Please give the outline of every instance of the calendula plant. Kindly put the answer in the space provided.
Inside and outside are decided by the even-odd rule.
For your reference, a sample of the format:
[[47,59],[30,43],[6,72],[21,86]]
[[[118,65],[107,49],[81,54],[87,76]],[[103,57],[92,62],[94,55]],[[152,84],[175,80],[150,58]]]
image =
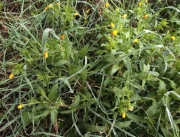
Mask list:
[[[179,137],[179,115],[180,85],[179,81],[180,75],[180,62],[179,57],[180,41],[178,27],[179,10],[176,4],[170,6],[171,2],[162,3],[162,1],[154,2],[145,0],[131,1],[107,0],[109,1],[77,1],[63,0],[61,1],[34,1],[29,8],[27,3],[16,3],[21,5],[21,10],[18,19],[5,16],[9,21],[8,39],[1,37],[2,42],[0,48],[3,52],[1,58],[1,73],[3,78],[0,82],[1,110],[0,114],[1,120],[0,125],[0,133],[4,136],[93,136],[128,136],[132,137],[141,136]],[[24,16],[28,14],[32,17]]]

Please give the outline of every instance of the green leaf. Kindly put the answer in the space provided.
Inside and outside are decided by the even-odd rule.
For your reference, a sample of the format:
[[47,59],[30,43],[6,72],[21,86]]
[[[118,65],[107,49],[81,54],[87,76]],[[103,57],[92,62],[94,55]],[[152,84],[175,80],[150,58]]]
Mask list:
[[70,65],[70,72],[68,72],[72,75],[81,70],[83,68],[81,66],[75,65]]
[[147,112],[148,117],[152,117],[154,114],[158,113],[158,105],[157,101],[153,101],[151,106],[147,109],[146,114]]
[[81,73],[82,85],[84,85],[86,81],[87,77],[87,69],[84,69]]
[[173,131],[174,135],[178,133],[178,130],[174,120],[173,121],[173,117],[168,107],[167,106],[166,104],[166,109],[167,115],[169,119],[170,124]]
[[145,59],[143,57],[140,61],[139,66],[140,70],[143,71],[144,71],[144,67]]
[[52,29],[46,28],[43,33],[42,38],[41,44],[45,49],[46,43],[50,32],[56,39],[60,40],[58,39],[60,38],[56,35],[54,30]]
[[50,112],[51,118],[51,123],[54,124],[56,123],[57,119],[57,115],[58,113],[56,109],[52,109],[51,114]]
[[135,122],[139,122],[144,123],[145,121],[143,117],[140,117],[132,113],[127,112],[126,114],[128,118]]
[[158,93],[163,94],[166,90],[166,85],[164,81],[160,80],[159,83]]
[[118,71],[119,70],[119,66],[116,64],[114,65],[112,66],[114,67],[112,67],[110,75],[112,75]]
[[170,80],[170,86],[175,90],[177,87],[177,85],[174,81]]
[[60,114],[69,114],[73,112],[73,110],[67,110],[63,111],[60,111]]
[[45,79],[45,75],[41,73],[37,74],[36,75],[38,80],[44,80]]
[[141,100],[141,97],[139,95],[135,94],[133,96],[132,94],[130,100],[132,101],[136,101]]
[[61,44],[61,45],[64,50],[65,48],[65,55],[62,57],[66,60],[69,60],[70,56],[72,53],[72,42],[66,41]]
[[120,128],[125,128],[130,126],[132,121],[131,119],[130,121],[120,122],[119,121],[114,124]]
[[22,112],[22,116],[21,114],[22,118],[22,122],[24,129],[31,121],[31,120],[29,112],[24,112],[26,111]]
[[3,2],[0,2],[0,12],[2,10],[3,6]]
[[104,87],[108,86],[109,82],[110,84],[111,79],[108,75],[105,79],[104,83]]
[[120,89],[116,87],[114,87],[113,90],[116,97],[120,98],[124,96],[125,94],[125,89],[123,88],[124,89]]
[[43,90],[45,89],[43,89],[39,86],[37,85],[36,87],[38,92],[42,97],[47,98],[46,96],[46,92]]
[[130,59],[126,57],[123,61],[124,61],[124,65],[125,65],[128,71],[128,78],[132,73],[132,71]]
[[143,64],[143,72],[148,72],[150,68],[150,65],[148,63],[147,65]]
[[85,56],[88,51],[89,47],[89,45],[85,45],[79,52],[80,55]]
[[57,92],[58,94],[57,90],[58,88],[58,84],[54,84],[49,93],[48,98],[51,102],[56,96],[57,98]]
[[32,97],[28,102],[28,105],[31,105],[39,103],[39,102],[36,98]]
[[16,64],[13,68],[13,72],[15,75],[19,75],[23,70],[23,68],[24,64],[22,63],[18,64]]
[[41,115],[41,117],[45,117],[52,112],[50,111],[52,110],[47,109],[49,110],[45,110]]
[[157,72],[152,71],[148,71],[147,73],[154,76],[154,77],[158,77],[159,75],[159,73]]
[[163,125],[160,125],[161,130],[164,136],[165,137],[173,137],[173,135],[168,129],[167,131],[167,127],[166,129]]
[[95,125],[85,124],[84,126],[88,131],[93,132],[102,132],[106,130],[108,128],[105,126],[101,126]]
[[[175,100],[180,100],[180,95],[179,95],[179,91],[178,90],[179,90],[179,88],[176,90],[176,92],[173,91],[169,91],[165,94],[169,96],[166,96],[166,103],[169,103],[171,101],[171,97],[173,97],[173,99],[175,99]],[[170,97],[169,95],[171,95]],[[177,92],[177,93],[176,93]]]
[[144,90],[144,88],[140,85],[136,83],[133,81],[127,81],[127,83],[135,88],[140,90]]
[[79,95],[75,97],[75,101],[71,104],[71,106],[73,109],[77,108],[77,107],[79,104],[80,100],[80,96]]
[[153,119],[149,118],[150,117],[145,117],[146,123],[148,127],[152,132],[157,133],[158,133],[153,123]]
[[52,65],[56,66],[61,66],[68,63],[68,61],[63,59],[61,60],[60,60]]

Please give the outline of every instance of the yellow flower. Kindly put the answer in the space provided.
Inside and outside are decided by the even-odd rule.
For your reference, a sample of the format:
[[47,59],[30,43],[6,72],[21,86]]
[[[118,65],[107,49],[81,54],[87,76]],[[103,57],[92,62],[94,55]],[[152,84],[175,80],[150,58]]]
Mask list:
[[139,2],[138,6],[141,7],[142,6],[142,2]]
[[148,14],[146,14],[145,13],[144,18],[147,18],[148,16]]
[[18,105],[18,109],[22,109],[24,106],[25,105],[22,104]]
[[113,28],[116,26],[112,23],[110,24],[112,29]]
[[107,8],[109,7],[109,3],[107,1],[105,4],[106,9]]
[[125,112],[122,113],[122,118],[125,118],[126,116]]
[[14,75],[12,72],[9,76],[9,79],[11,79],[15,76]]
[[86,10],[86,13],[89,13],[91,9],[87,9],[89,10]]
[[134,39],[133,42],[136,43],[140,40],[137,39]]
[[45,8],[46,12],[48,9],[52,9],[53,7],[51,4],[46,7]]
[[64,34],[60,36],[60,40],[64,40],[65,36]]
[[46,9],[45,10],[47,11],[48,10],[48,6],[44,8]]
[[113,36],[116,36],[118,32],[117,30],[114,30],[112,33]]
[[48,4],[48,8],[51,9],[54,7],[50,4],[49,6]]
[[76,13],[74,13],[74,16],[78,16],[79,15],[76,11]]
[[44,57],[45,59],[48,58],[48,51],[45,51],[44,53]]
[[175,41],[175,37],[173,36],[171,36],[171,38],[174,42]]
[[124,18],[128,17],[127,16],[127,14],[125,14],[121,17]]

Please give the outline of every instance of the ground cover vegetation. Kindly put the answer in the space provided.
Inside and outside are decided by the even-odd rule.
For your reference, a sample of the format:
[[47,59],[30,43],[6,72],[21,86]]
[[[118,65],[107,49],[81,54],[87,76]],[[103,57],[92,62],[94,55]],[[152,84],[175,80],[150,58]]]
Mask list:
[[140,0],[110,0],[106,1],[88,0],[20,0],[2,0],[0,4],[0,78],[0,135],[4,137],[7,136],[61,136],[74,137],[78,136],[91,137],[105,136],[110,137],[179,137],[180,113],[180,45],[180,2],[177,0],[160,0],[156,1]]

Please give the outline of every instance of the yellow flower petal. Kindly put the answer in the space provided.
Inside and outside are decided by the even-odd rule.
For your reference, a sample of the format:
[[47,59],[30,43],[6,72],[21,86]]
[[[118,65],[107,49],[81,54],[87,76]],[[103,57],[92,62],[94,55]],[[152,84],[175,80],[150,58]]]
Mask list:
[[86,10],[86,13],[89,13],[91,9],[87,9],[89,10]]
[[25,105],[22,104],[18,105],[18,109],[22,109],[24,106]]
[[64,34],[60,36],[60,40],[64,40],[65,36]]
[[137,39],[134,39],[133,42],[136,43],[140,40]]
[[78,16],[79,15],[76,11],[76,13],[74,13],[74,16]]
[[9,79],[11,79],[15,76],[14,75],[12,72],[9,76]]
[[125,118],[126,116],[125,112],[122,113],[122,118]]
[[116,36],[118,32],[117,30],[114,30],[112,33],[113,36]]
[[49,6],[48,4],[48,8],[51,9],[54,7],[50,4]]
[[144,18],[147,18],[148,16],[148,14],[146,14],[145,13]]
[[51,4],[46,7],[45,8],[46,12],[48,9],[52,9],[53,7]]
[[112,29],[113,28],[116,26],[112,23],[110,24]]
[[45,51],[44,53],[44,57],[45,59],[48,58],[48,51]]
[[45,10],[47,11],[48,10],[48,6],[44,8],[46,9]]
[[109,3],[107,1],[105,4],[106,9],[107,8],[109,7]]
[[173,36],[171,36],[171,38],[174,42],[175,41],[175,37]]
[[141,7],[142,6],[142,2],[139,2],[138,6]]
[[127,14],[125,14],[121,17],[124,18],[128,17],[127,16]]

